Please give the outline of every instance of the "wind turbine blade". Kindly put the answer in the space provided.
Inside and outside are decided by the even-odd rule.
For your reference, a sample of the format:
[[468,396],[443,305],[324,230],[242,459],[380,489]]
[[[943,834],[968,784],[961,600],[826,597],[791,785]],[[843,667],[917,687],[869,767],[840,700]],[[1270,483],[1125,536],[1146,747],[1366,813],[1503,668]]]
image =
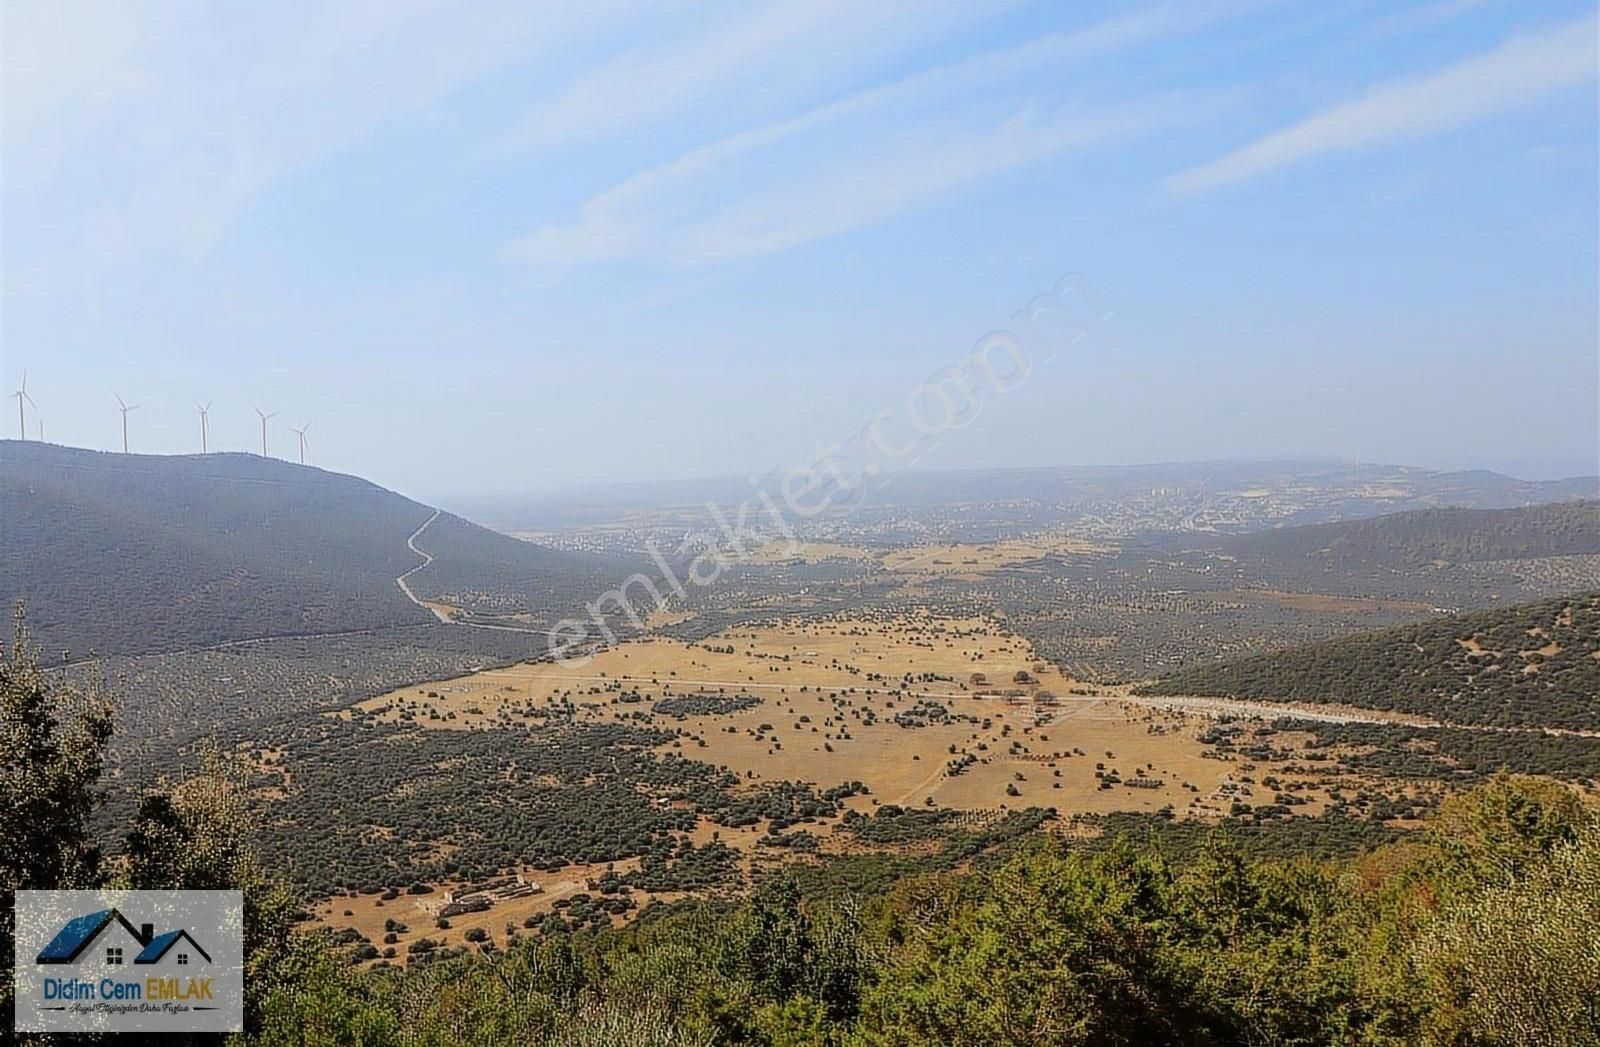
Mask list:
[[114,393],[114,397],[117,401],[120,407],[125,410],[127,409],[127,406],[120,396],[120,395]]
[[126,407],[126,410],[129,411],[137,410],[141,405],[136,404]]
[[25,388],[19,391],[19,395],[27,401],[27,403],[37,409],[37,404],[26,391]]

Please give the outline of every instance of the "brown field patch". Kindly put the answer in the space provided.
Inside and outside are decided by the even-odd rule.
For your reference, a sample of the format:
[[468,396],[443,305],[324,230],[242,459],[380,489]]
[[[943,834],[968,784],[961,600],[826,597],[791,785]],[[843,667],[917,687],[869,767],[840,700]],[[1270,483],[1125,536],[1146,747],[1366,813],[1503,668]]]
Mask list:
[[1077,539],[1058,536],[1041,535],[1032,537],[987,543],[953,543],[918,545],[897,549],[882,556],[882,562],[887,569],[901,573],[964,576],[979,576],[1005,567],[1037,560],[1048,555],[1085,555],[1110,551],[1108,547]]
[[760,546],[744,557],[742,562],[767,565],[793,563],[814,564],[832,560],[844,560],[861,561],[873,559],[875,554],[862,547],[837,543],[773,541]]
[[[444,730],[487,729],[541,719],[552,704],[571,705],[579,722],[642,721],[678,735],[662,749],[729,769],[748,785],[795,779],[823,788],[860,780],[869,792],[846,799],[844,806],[867,815],[885,804],[953,809],[981,819],[1032,806],[1052,808],[1061,816],[1168,809],[1174,817],[1218,818],[1235,803],[1270,804],[1280,789],[1294,788],[1304,815],[1326,809],[1329,789],[1354,782],[1334,765],[1295,767],[1307,738],[1278,731],[1279,757],[1252,762],[1200,740],[1217,721],[1205,711],[1135,704],[1125,687],[1089,687],[1038,661],[1030,645],[996,621],[915,614],[879,621],[847,616],[733,628],[696,644],[655,637],[618,644],[578,667],[533,662],[390,692],[335,715],[366,715]],[[429,909],[452,884],[433,884],[435,895],[335,897],[316,906],[315,918],[333,928],[354,927],[382,951],[385,919],[400,920],[395,961],[405,963],[407,944],[424,935],[446,947],[460,946],[469,930],[480,927],[502,946],[509,927],[524,935],[523,921],[550,913],[558,900],[582,893],[607,865],[522,871],[543,890],[497,903],[487,912],[460,914],[439,930]],[[783,862],[819,860],[813,856],[761,845],[766,824],[731,829],[702,819],[688,837],[701,846],[716,838],[740,852],[743,877]],[[818,837],[822,854],[931,850],[936,844],[869,845],[829,818],[794,826]],[[665,699],[745,697],[759,698],[759,705],[724,712],[655,711]],[[634,891],[637,906],[683,896]],[[631,859],[609,866],[624,874],[638,865]]]
[[[1069,813],[1186,808],[1192,796],[1213,793],[1228,776],[1226,764],[1202,755],[1206,747],[1194,737],[1204,717],[1117,702],[1125,688],[1087,688],[1037,660],[1029,643],[992,621],[913,615],[882,622],[844,617],[733,629],[696,644],[656,637],[620,644],[576,669],[548,663],[524,664],[398,691],[363,702],[355,709],[388,721],[408,716],[423,727],[476,730],[535,718],[553,703],[573,702],[579,721],[635,720],[643,712],[651,723],[680,733],[667,748],[732,771],[748,783],[797,779],[824,788],[850,781],[863,781],[871,792],[851,802],[862,811],[886,803],[984,809],[1038,805]],[[651,711],[662,698],[753,695],[761,704],[731,712],[675,716]],[[1107,775],[1122,780],[1108,789],[1100,786]]]

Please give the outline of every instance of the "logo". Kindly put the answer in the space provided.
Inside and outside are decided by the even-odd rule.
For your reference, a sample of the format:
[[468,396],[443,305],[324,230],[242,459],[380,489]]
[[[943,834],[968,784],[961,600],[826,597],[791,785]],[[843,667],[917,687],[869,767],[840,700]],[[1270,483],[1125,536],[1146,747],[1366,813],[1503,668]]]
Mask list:
[[16,895],[16,1031],[47,1032],[94,1031],[224,1032],[241,1030],[243,1009],[242,896],[238,891],[18,891]]

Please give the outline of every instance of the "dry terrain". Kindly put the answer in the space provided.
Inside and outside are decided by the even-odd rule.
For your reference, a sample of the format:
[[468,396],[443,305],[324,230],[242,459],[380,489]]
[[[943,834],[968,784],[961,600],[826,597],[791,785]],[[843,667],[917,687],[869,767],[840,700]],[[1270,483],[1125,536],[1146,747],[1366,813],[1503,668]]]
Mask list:
[[817,563],[828,561],[874,561],[894,573],[972,580],[1001,568],[1029,562],[1050,555],[1087,555],[1109,551],[1110,547],[1059,535],[1041,534],[1033,536],[986,543],[919,544],[879,550],[844,543],[771,541],[753,550],[743,560],[754,564]]
[[[796,779],[823,788],[858,780],[869,790],[845,803],[864,814],[884,804],[966,810],[981,818],[1030,806],[1053,808],[1062,815],[1170,809],[1178,817],[1220,817],[1236,801],[1270,803],[1281,789],[1293,789],[1307,815],[1325,809],[1328,790],[1343,781],[1293,762],[1305,739],[1283,733],[1274,742],[1286,756],[1258,765],[1218,751],[1201,738],[1216,722],[1217,709],[1171,707],[1132,698],[1125,688],[1088,687],[1036,659],[1030,646],[996,621],[915,615],[881,621],[844,617],[736,628],[694,644],[654,636],[620,644],[579,665],[528,663],[390,692],[337,715],[365,714],[441,730],[490,730],[544,718],[554,707],[570,707],[579,721],[642,720],[679,733],[664,749],[727,768],[751,784]],[[400,950],[420,936],[456,944],[470,928],[482,927],[497,939],[580,891],[605,868],[571,866],[556,873],[523,870],[541,889],[450,920],[449,929],[437,929],[428,911],[453,884],[434,884],[435,895],[338,897],[318,907],[318,916],[334,927],[354,927],[377,945],[391,917],[409,928],[396,936]],[[717,838],[741,852],[746,874],[759,862],[817,860],[758,847],[764,826],[732,829],[703,821],[691,837],[699,844]],[[867,850],[834,820],[806,826],[828,854]],[[670,701],[696,697],[759,699],[730,713],[698,714]],[[638,893],[638,903],[677,896]],[[626,874],[632,862],[617,862],[613,869]]]

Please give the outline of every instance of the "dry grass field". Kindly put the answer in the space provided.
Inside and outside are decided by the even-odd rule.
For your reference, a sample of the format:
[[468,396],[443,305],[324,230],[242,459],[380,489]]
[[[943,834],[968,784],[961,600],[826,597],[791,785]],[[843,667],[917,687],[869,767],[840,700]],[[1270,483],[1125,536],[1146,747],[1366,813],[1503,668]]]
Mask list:
[[964,578],[977,577],[1000,568],[1036,560],[1048,555],[1087,555],[1109,551],[1109,547],[1063,536],[1037,535],[1030,537],[988,543],[940,544],[910,546],[892,551],[881,558],[886,568],[897,572]]
[[[353,928],[382,950],[390,919],[404,925],[405,930],[394,930],[397,959],[404,959],[406,946],[425,936],[442,945],[464,945],[468,931],[481,927],[499,942],[505,938],[507,925],[520,931],[526,918],[552,912],[557,901],[585,891],[588,881],[604,872],[607,866],[570,866],[555,874],[530,873],[528,878],[540,886],[539,892],[525,897],[500,902],[487,910],[449,917],[449,928],[437,928],[437,914],[450,885],[439,883],[433,893],[422,895],[404,894],[387,899],[377,893],[341,896],[321,901],[311,909],[314,918],[333,928]],[[613,863],[612,867],[619,873],[627,873],[638,865],[637,859]]]
[[[580,722],[645,718],[680,735],[667,749],[728,769],[752,785],[778,780],[800,780],[822,788],[859,780],[869,791],[846,799],[844,806],[865,814],[885,804],[971,811],[978,818],[1028,807],[1054,808],[1061,816],[1170,809],[1174,817],[1218,817],[1236,801],[1271,802],[1273,791],[1258,783],[1268,775],[1279,789],[1294,783],[1309,815],[1323,810],[1334,779],[1291,767],[1288,760],[1256,765],[1219,753],[1200,738],[1216,719],[1200,711],[1135,704],[1123,688],[1088,687],[1036,659],[1029,644],[996,621],[915,615],[879,620],[843,617],[736,628],[693,644],[654,636],[618,644],[579,667],[529,663],[390,692],[337,715],[370,715],[440,730],[491,730],[541,717],[550,706],[571,704]],[[334,928],[353,927],[378,945],[391,918],[410,928],[395,936],[402,961],[407,943],[425,935],[442,944],[462,943],[467,930],[481,927],[496,941],[578,893],[606,867],[570,866],[557,873],[523,870],[542,891],[498,903],[488,912],[462,914],[440,930],[427,911],[452,884],[434,884],[436,895],[338,897],[317,907],[317,917]],[[699,845],[716,838],[739,851],[746,875],[758,864],[814,859],[758,846],[766,827],[727,828],[703,820],[690,837]],[[715,715],[654,710],[657,702],[693,696],[754,696],[759,704]],[[864,847],[833,820],[806,825],[826,854],[859,852]],[[1305,741],[1287,733],[1278,742],[1293,751]],[[638,904],[677,896],[637,892]],[[625,874],[635,861],[611,866]]]
[[[662,699],[695,695],[752,695],[760,704],[732,712],[702,715],[648,714],[656,725],[678,729],[683,754],[728,769],[747,781],[800,780],[822,787],[861,780],[871,792],[852,801],[863,809],[883,803],[981,809],[1046,806],[1066,814],[1190,807],[1192,797],[1214,795],[1229,777],[1229,764],[1205,755],[1207,746],[1195,737],[1212,719],[1203,715],[1124,702],[1126,688],[1088,688],[1035,658],[1031,646],[993,621],[915,615],[884,621],[845,617],[733,629],[695,644],[654,637],[618,644],[578,667],[533,662],[379,695],[340,715],[367,714],[444,730],[488,729],[533,718],[554,703],[573,702],[579,720],[633,719]],[[969,757],[959,774],[947,774],[948,763]],[[1139,784],[1102,788],[1105,777]]]
[[874,555],[868,550],[857,546],[824,542],[805,542],[771,541],[751,551],[743,559],[747,562],[766,565],[790,563],[814,564],[832,560],[845,560],[862,561],[872,559]]
[[769,542],[750,552],[745,559],[751,563],[767,565],[789,563],[813,564],[828,561],[876,561],[889,571],[908,575],[972,580],[1001,568],[1036,560],[1048,555],[1084,555],[1109,551],[1109,547],[1058,535],[1042,534],[1029,537],[986,543],[956,543],[915,545],[886,550],[873,550],[859,546],[824,542],[792,543],[785,541]]

